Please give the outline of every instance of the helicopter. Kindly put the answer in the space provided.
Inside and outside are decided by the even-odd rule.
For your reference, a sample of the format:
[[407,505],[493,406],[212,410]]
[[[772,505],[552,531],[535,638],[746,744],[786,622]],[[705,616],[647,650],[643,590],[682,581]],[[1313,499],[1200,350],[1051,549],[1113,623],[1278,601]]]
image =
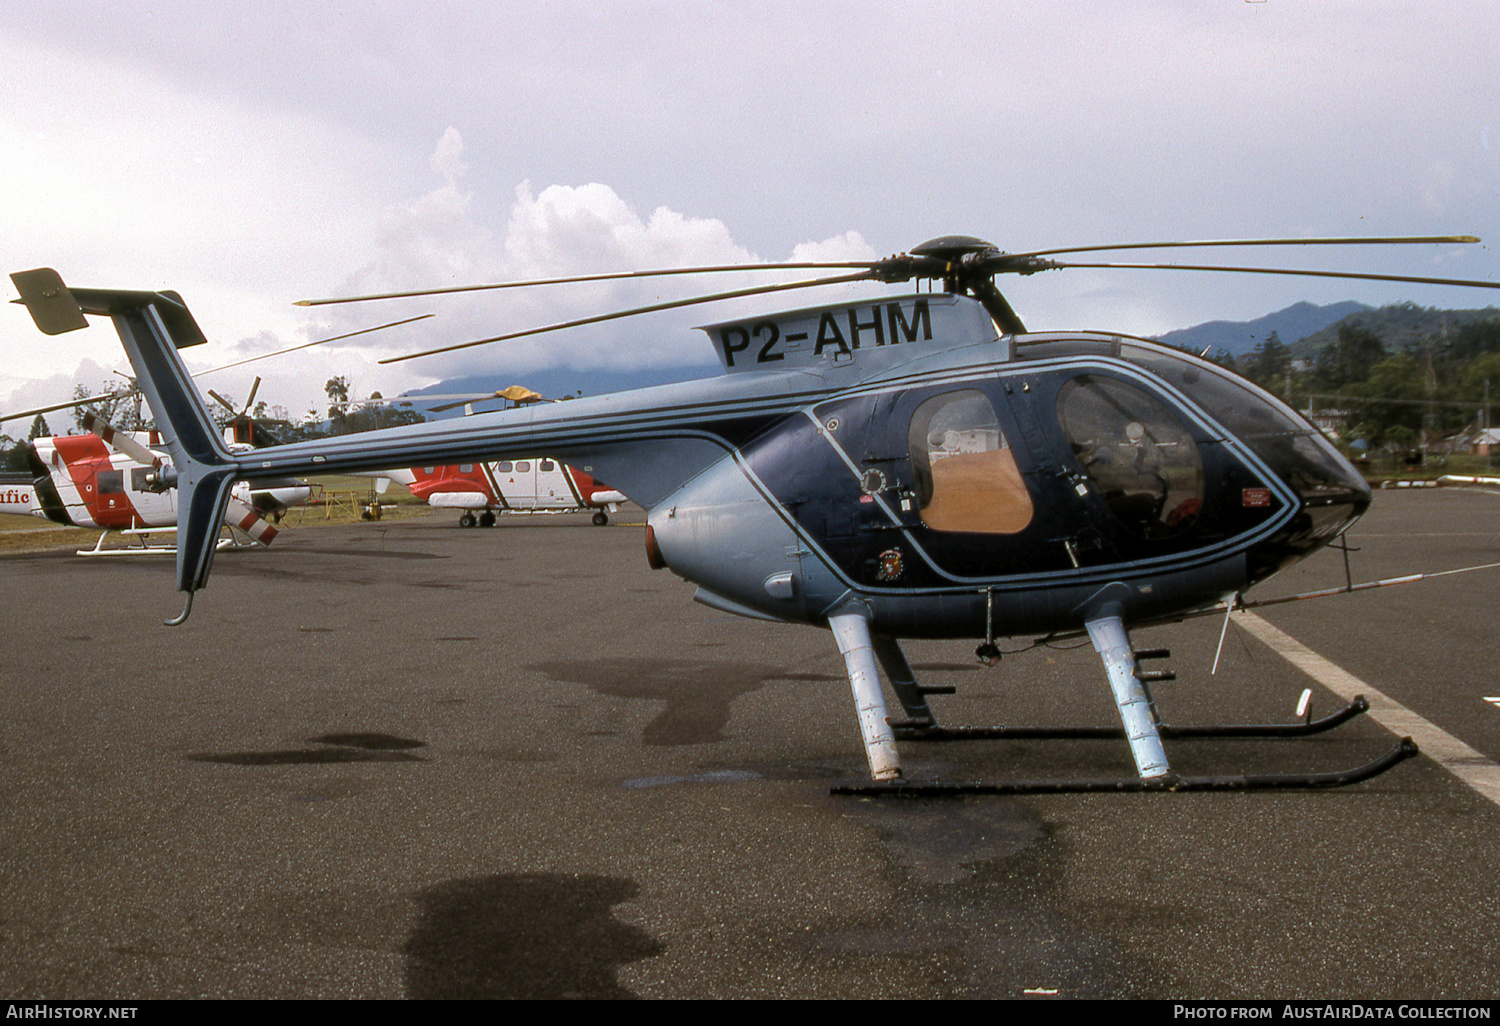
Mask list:
[[[50,335],[86,326],[85,314],[110,316],[159,423],[166,425],[180,499],[177,583],[187,599],[170,626],[185,622],[213,564],[212,538],[235,479],[269,473],[293,475],[525,457],[538,451],[585,462],[646,510],[645,561],[698,585],[694,600],[723,613],[828,628],[844,660],[871,780],[855,793],[938,793],[1323,787],[1363,780],[1417,753],[1409,739],[1362,768],[1327,774],[1187,778],[1172,771],[1161,738],[1185,733],[1162,722],[1149,686],[1171,673],[1142,666],[1168,653],[1133,649],[1130,629],[1234,607],[1246,590],[1339,538],[1372,503],[1369,485],[1316,427],[1262,388],[1208,361],[1140,337],[1100,332],[1029,332],[993,281],[996,276],[1078,267],[1160,268],[1361,278],[1497,288],[1494,282],[1274,268],[1057,261],[1058,254],[1146,248],[1479,242],[1474,236],[1235,240],[1094,246],[1007,253],[976,237],[943,236],[881,261],[663,269],[473,287],[506,288],[713,271],[813,269],[843,272],[654,304],[391,358],[404,359],[682,306],[845,282],[932,282],[932,290],[783,311],[706,325],[724,373],[717,377],[242,453],[224,448],[177,352],[206,340],[178,293],[69,288],[50,267],[11,276],[39,329]],[[973,736],[1052,736],[1040,729],[942,727],[901,648],[901,638],[980,639],[978,658],[998,661],[997,639],[1019,635],[1087,636],[1101,660],[1120,721],[1137,773],[1121,779],[944,784],[904,782],[897,741]],[[1274,735],[1325,730],[1360,712],[1357,704],[1315,723],[1223,728]],[[303,302],[310,305],[462,291],[450,288]],[[883,670],[905,719],[889,717],[880,677]]]
[[[78,419],[85,434],[37,437],[26,443],[30,487],[17,492],[13,501],[0,503],[2,511],[26,513],[72,527],[104,529],[94,548],[77,550],[79,555],[159,553],[171,550],[169,546],[150,545],[149,536],[176,531],[176,495],[164,477],[163,441],[158,431],[123,431],[88,409]],[[313,491],[305,481],[275,477],[239,482],[228,505],[219,548],[267,547],[274,541],[283,512],[308,501]],[[244,409],[238,409],[213,390],[208,393],[234,416],[224,430],[224,444],[236,452],[277,442],[247,414],[261,380],[257,376]],[[0,421],[25,418],[45,412],[89,406],[114,398],[134,398],[137,424],[142,393],[133,384],[130,390],[103,397],[89,397],[0,417]],[[106,542],[116,531],[132,539],[124,547],[106,548]]]

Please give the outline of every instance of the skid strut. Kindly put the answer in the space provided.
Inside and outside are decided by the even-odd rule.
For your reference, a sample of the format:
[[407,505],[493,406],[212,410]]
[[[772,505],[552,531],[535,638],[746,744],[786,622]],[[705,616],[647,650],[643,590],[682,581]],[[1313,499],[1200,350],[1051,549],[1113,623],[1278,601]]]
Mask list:
[[861,615],[850,613],[830,617],[829,623],[844,659],[852,690],[871,776],[879,782],[901,778],[901,769],[893,732],[888,720],[867,619]]
[[[1120,716],[1120,726],[1020,726],[940,727],[926,696],[954,692],[950,687],[935,688],[919,685],[897,639],[872,633],[864,615],[848,614],[830,618],[829,622],[843,654],[858,712],[873,783],[839,785],[830,789],[831,794],[873,796],[948,796],[1104,792],[1320,789],[1344,786],[1366,780],[1419,753],[1410,737],[1374,761],[1348,770],[1317,773],[1181,777],[1171,771],[1161,738],[1298,737],[1325,732],[1367,711],[1369,704],[1361,695],[1330,716],[1291,723],[1176,726],[1160,721],[1149,684],[1175,679],[1171,671],[1142,669],[1141,662],[1170,657],[1165,649],[1134,651],[1120,616],[1106,615],[1087,622],[1088,634],[1103,663]],[[1098,738],[1128,740],[1139,775],[1115,779],[990,782],[981,781],[929,782],[903,780],[895,739],[917,741],[1001,739]],[[892,684],[906,718],[898,721],[887,720],[876,661]]]
[[1157,718],[1149,692],[1136,674],[1136,658],[1122,621],[1118,616],[1106,616],[1090,621],[1086,624],[1091,641],[1104,663],[1113,695],[1140,777],[1144,780],[1168,777],[1172,773],[1157,730]]

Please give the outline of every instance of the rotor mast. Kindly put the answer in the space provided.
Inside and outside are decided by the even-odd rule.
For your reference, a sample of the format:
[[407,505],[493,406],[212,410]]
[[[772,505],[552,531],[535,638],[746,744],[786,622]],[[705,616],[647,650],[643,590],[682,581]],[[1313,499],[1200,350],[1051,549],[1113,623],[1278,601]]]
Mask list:
[[[1025,326],[993,281],[994,264],[1006,256],[992,244],[972,236],[943,236],[924,243],[911,250],[911,256],[944,263],[939,273],[931,276],[942,276],[944,291],[957,294],[969,294],[978,300],[1003,333],[1011,335],[1026,333]],[[1027,270],[1018,264],[1015,270],[1026,274],[1045,269],[1049,262],[1022,257],[1038,265]],[[929,269],[913,263],[912,271],[926,276]]]

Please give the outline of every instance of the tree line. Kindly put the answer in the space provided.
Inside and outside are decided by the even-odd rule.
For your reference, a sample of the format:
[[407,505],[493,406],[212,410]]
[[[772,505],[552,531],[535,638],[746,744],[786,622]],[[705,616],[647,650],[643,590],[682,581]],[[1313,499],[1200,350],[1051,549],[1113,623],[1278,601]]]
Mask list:
[[[1340,436],[1347,444],[1361,439],[1372,447],[1403,448],[1436,446],[1482,424],[1487,381],[1490,399],[1500,405],[1500,316],[1447,329],[1435,310],[1431,329],[1394,343],[1378,330],[1347,321],[1339,323],[1334,339],[1310,354],[1299,356],[1274,333],[1240,360],[1225,353],[1212,358],[1245,376],[1303,412],[1343,412]],[[1496,426],[1491,412],[1489,426]]]
[[[385,403],[377,390],[366,399],[351,398],[351,381],[346,375],[328,379],[324,389],[329,401],[326,415],[311,407],[303,417],[294,421],[284,406],[270,406],[262,400],[236,417],[237,400],[225,395],[226,408],[210,403],[209,414],[221,429],[240,421],[238,432],[258,444],[281,444],[423,422],[426,417],[407,403]],[[80,405],[70,415],[66,410],[54,412],[54,418],[71,416],[70,433],[83,431],[81,421],[85,408],[121,430],[138,431],[153,430],[154,424],[136,392],[95,396],[87,385],[77,384],[73,395]],[[0,433],[0,472],[28,472],[27,443],[37,438],[54,434],[44,415],[35,416],[24,439]],[[243,430],[246,423],[251,426],[248,433]]]

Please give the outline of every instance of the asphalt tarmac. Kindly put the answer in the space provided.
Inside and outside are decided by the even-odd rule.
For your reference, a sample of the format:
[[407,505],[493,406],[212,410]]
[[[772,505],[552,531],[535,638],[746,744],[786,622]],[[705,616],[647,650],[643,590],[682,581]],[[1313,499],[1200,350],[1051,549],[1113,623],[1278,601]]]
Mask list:
[[[270,552],[222,553],[184,628],[160,625],[181,609],[166,558],[82,559],[64,551],[0,556],[6,603],[0,710],[0,996],[11,998],[604,997],[1497,998],[1499,806],[1425,755],[1348,789],[1307,793],[1145,794],[898,800],[831,797],[828,786],[865,775],[843,664],[827,631],[736,619],[690,602],[692,586],[648,566],[629,512],[603,530],[579,516],[504,519],[497,529],[460,529],[448,513],[341,528],[285,530]],[[1500,697],[1495,638],[1499,570],[1266,609],[1262,618],[1475,751],[1475,766],[1500,760]],[[1098,658],[1076,640],[1009,656],[995,670],[977,666],[970,641],[908,645],[922,681],[959,689],[933,701],[945,723],[1117,723]],[[1175,723],[1287,721],[1304,686],[1321,716],[1339,701],[1238,624],[1230,626],[1217,676],[1210,674],[1222,619],[1137,632],[1137,647],[1170,646],[1179,681],[1157,688],[1164,716]],[[1356,581],[1500,560],[1500,494],[1447,490],[1382,494],[1351,536]],[[1007,741],[901,747],[909,775],[929,779],[1128,775],[1123,741]],[[1190,774],[1319,770],[1359,764],[1392,747],[1394,735],[1366,716],[1329,734],[1299,740],[1169,741],[1175,769]],[[1342,557],[1326,552],[1261,589],[1268,596],[1342,583]]]

